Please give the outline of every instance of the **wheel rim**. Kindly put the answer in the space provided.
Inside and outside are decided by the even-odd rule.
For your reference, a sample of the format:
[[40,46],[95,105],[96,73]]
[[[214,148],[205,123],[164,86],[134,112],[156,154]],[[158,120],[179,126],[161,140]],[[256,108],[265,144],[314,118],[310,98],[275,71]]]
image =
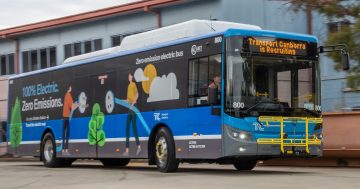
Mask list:
[[53,145],[51,140],[47,140],[45,143],[44,148],[44,157],[46,161],[47,162],[51,161],[51,160],[53,156],[54,151],[53,149]]
[[167,145],[166,139],[164,137],[160,137],[157,142],[156,145],[156,153],[157,159],[159,163],[160,168],[161,167],[165,167],[167,162],[167,158],[168,154]]

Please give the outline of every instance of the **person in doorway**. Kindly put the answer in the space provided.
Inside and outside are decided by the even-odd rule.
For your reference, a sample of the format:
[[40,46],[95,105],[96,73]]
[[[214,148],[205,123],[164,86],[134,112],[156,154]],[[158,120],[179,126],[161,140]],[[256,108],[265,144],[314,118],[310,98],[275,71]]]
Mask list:
[[63,119],[62,146],[63,147],[62,152],[65,156],[65,154],[69,154],[68,150],[70,133],[70,123],[69,118],[72,111],[79,107],[79,104],[73,102],[73,99],[71,94],[72,88],[70,85],[64,97],[63,112]]
[[137,117],[135,112],[134,112],[133,108],[136,103],[138,99],[139,95],[135,82],[133,82],[133,76],[130,72],[128,75],[129,84],[127,90],[127,96],[126,100],[130,105],[130,109],[129,107],[126,123],[126,148],[124,153],[122,154],[125,156],[129,156],[129,147],[130,129],[130,125],[132,122],[132,127],[137,146],[137,150],[136,155],[137,156],[140,154],[141,150],[141,148],[138,135],[136,121]]
[[210,83],[208,87],[208,100],[210,100],[210,91],[211,89],[215,89],[217,90],[216,95],[217,101],[216,105],[217,104],[220,102],[221,84],[221,77],[219,75],[215,75],[213,79]]
[[211,88],[217,88],[219,92],[220,90],[221,92],[221,77],[218,75],[216,75],[210,83],[208,87]]

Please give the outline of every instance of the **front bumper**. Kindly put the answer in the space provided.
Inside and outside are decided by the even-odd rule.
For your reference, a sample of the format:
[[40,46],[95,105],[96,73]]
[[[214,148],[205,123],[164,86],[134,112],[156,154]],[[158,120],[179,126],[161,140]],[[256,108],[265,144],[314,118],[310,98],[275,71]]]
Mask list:
[[309,153],[306,152],[306,148],[304,147],[285,147],[285,152],[283,153],[282,154],[280,145],[272,145],[258,144],[257,147],[257,154],[255,155],[264,156],[285,156],[292,157],[290,156],[301,157],[318,157],[323,155],[323,149],[322,145],[309,145]]
[[231,142],[229,141],[225,141],[224,152],[224,156],[228,157],[229,156],[264,156],[287,157],[318,157],[323,155],[323,146],[321,145],[309,145],[309,153],[306,153],[306,151],[305,147],[284,147],[285,151],[286,152],[282,154],[280,145],[275,145],[259,144],[256,142],[241,142],[235,141]]
[[235,139],[231,135],[229,131],[233,131],[235,129],[225,125],[223,137],[223,157],[238,156],[261,156],[282,157],[286,156],[305,157],[317,157],[323,155],[323,146],[321,140],[316,140],[316,142],[308,142],[307,147],[306,147],[301,139],[294,141],[286,141],[281,144],[277,139],[273,139],[268,141],[260,140],[255,141],[251,140],[241,140]]

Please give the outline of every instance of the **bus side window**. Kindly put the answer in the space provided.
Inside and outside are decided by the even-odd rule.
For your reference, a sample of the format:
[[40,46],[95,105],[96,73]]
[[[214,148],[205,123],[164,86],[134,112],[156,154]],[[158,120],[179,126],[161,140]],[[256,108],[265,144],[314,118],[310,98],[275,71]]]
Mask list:
[[[216,76],[221,76],[221,54],[195,59],[189,60],[189,64],[188,97],[189,98],[188,102],[189,106],[193,106],[206,105],[208,104],[208,89],[209,85],[213,83]],[[218,86],[219,90],[221,89],[219,82],[215,85]]]
[[194,59],[189,61],[189,71],[188,90],[189,106],[193,106],[197,105],[196,101],[199,96],[198,94],[199,82],[198,83],[199,77],[199,59]]
[[219,105],[221,101],[220,99],[221,97],[221,54],[217,54],[219,55],[214,55],[209,57],[209,83],[208,87],[216,88],[217,90],[217,99],[215,104],[212,105]]
[[219,55],[214,55],[209,57],[209,77],[211,80],[216,76],[221,76],[221,54],[217,54]]
[[[204,57],[199,59],[198,82],[199,87],[198,90],[198,94],[200,97],[204,97],[207,96],[207,91],[209,80],[208,76],[209,68],[208,57]],[[204,99],[206,100],[205,97]],[[206,103],[205,101],[204,103]]]

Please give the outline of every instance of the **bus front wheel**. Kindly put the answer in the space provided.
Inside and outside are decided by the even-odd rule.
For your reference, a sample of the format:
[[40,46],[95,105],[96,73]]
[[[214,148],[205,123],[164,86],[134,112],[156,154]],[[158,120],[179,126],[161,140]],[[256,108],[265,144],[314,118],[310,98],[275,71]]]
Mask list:
[[255,168],[256,164],[257,164],[257,160],[237,160],[239,161],[235,161],[234,164],[233,164],[236,169],[240,171],[249,171]]
[[175,172],[177,169],[179,165],[179,160],[176,159],[175,148],[175,143],[172,135],[168,128],[164,127],[163,127],[158,130],[158,131],[156,135],[155,142],[155,159],[157,167],[160,172]]
[[[42,140],[41,153],[42,159],[45,166],[51,168],[58,167],[62,167],[64,164],[64,159],[57,158],[56,155],[56,147],[53,135],[50,133],[46,133]],[[71,163],[70,164],[71,166]]]

